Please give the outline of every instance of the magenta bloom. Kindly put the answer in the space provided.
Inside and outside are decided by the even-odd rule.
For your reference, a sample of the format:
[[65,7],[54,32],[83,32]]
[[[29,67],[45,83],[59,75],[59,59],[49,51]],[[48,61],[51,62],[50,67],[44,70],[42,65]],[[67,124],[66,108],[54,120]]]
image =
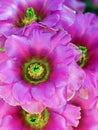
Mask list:
[[37,114],[36,113],[32,114],[29,113],[23,110],[21,107],[17,106],[14,107],[9,105],[6,103],[1,99],[0,100],[0,106],[2,114],[1,112],[0,115],[0,129],[2,130],[6,129],[7,130],[14,130],[12,129],[21,130],[34,130],[38,129],[45,130],[52,130],[54,128],[56,130],[72,130],[72,127],[77,127],[79,123],[79,119],[81,118],[80,112],[81,108],[77,106],[72,105],[68,103],[67,105],[62,108],[61,108],[56,111],[57,110],[52,110],[48,108],[45,108],[41,113]]
[[17,130],[41,130],[53,130],[51,129],[60,130],[71,130],[68,128],[72,128],[69,126],[73,126],[76,127],[78,125],[80,117],[80,107],[75,106],[70,104],[68,104],[64,107],[58,110],[59,111],[48,109],[50,108],[45,108],[41,113],[37,114],[36,113],[32,114],[29,113],[23,110],[21,107],[17,106],[14,107],[9,105],[6,103],[1,99],[0,100],[0,106],[2,114],[1,112],[0,117],[0,129],[2,130],[6,129],[7,130],[13,130],[13,128]]
[[[52,34],[43,32],[39,30],[33,30],[32,35],[32,39],[31,37],[27,38],[25,37],[14,36],[14,35],[8,38],[5,44],[5,52],[6,58],[1,61],[0,62],[0,96],[7,102],[12,105],[20,105],[25,109],[28,111],[33,113],[42,111],[45,107],[50,107],[55,108],[60,107],[66,104],[66,89],[72,85],[71,89],[74,91],[78,90],[81,86],[83,79],[84,76],[81,70],[76,67],[75,66],[74,62],[75,58],[80,56],[80,51],[74,49],[68,44],[70,40],[70,35],[69,35],[65,32],[59,32],[53,35]],[[72,74],[70,69],[74,68],[74,72],[73,70]],[[74,83],[75,81],[75,87],[74,85],[73,81]],[[1,57],[3,54],[2,52]],[[77,73],[80,72],[79,74]]]
[[0,129],[2,130],[6,129],[7,130],[12,130],[13,128],[17,130],[34,130],[38,128],[40,128],[43,130],[52,130],[52,128],[55,128],[55,130],[86,130],[84,129],[88,128],[88,130],[97,130],[98,128],[98,97],[95,97],[95,90],[87,88],[88,89],[80,89],[76,95],[73,100],[63,107],[57,110],[52,110],[48,108],[45,108],[41,113],[37,114],[31,114],[25,111],[20,107],[19,106],[15,107],[10,106],[1,99],[0,100],[0,106],[1,110],[0,119]]
[[[37,21],[40,25],[44,25],[50,27],[54,27],[58,28],[58,25],[61,20],[67,24],[66,26],[70,25],[74,20],[75,14],[72,10],[68,10],[68,9],[63,7],[63,0],[43,0],[36,0],[36,1],[31,0],[25,1],[27,0],[16,0],[18,1],[12,0],[7,0],[9,1],[4,0],[0,0],[0,33],[8,36],[14,34],[23,35],[25,30],[32,24],[32,27]],[[62,13],[63,10],[63,15]]]
[[89,87],[98,87],[98,41],[97,43],[98,39],[98,27],[93,23],[92,22],[92,14],[91,17],[87,17],[91,14],[87,15],[89,14],[82,15],[84,14],[78,14],[76,20],[72,26],[70,27],[69,28],[69,33],[71,34],[72,38],[72,43],[73,43],[78,46],[78,47],[81,51],[82,52],[82,56],[77,61],[78,65],[83,69],[86,75],[85,80],[83,84],[83,87],[88,87],[89,84]]
[[19,130],[40,130],[38,129],[45,130],[53,130],[51,129],[60,130],[65,130],[66,128],[66,121],[64,117],[58,113],[49,109],[45,109],[42,113],[38,114],[32,114],[28,113],[25,111],[20,107],[16,107],[16,106],[14,107],[10,106],[1,99],[0,100],[0,107],[1,111],[0,116],[0,130],[14,130],[12,129]]
[[86,4],[85,6],[85,3],[79,0],[65,0],[64,3],[65,5],[78,12],[83,12],[85,8]]

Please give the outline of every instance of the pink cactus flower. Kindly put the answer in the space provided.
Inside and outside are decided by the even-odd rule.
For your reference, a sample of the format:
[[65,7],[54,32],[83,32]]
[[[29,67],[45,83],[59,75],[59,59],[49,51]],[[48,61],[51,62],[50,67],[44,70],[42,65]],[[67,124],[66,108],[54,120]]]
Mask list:
[[59,130],[65,130],[66,128],[66,121],[64,117],[58,113],[47,108],[44,109],[41,113],[37,114],[36,113],[32,114],[29,113],[23,110],[21,107],[17,106],[14,107],[9,105],[6,103],[1,99],[0,100],[0,106],[1,110],[0,117],[0,130],[14,130],[12,129],[19,130],[54,130],[52,129]]
[[[16,36],[14,35],[8,38],[5,44],[5,54],[7,58],[3,59],[3,61],[0,61],[0,96],[7,102],[12,105],[20,105],[29,112],[33,113],[36,112],[36,113],[41,111],[46,107],[55,108],[60,107],[66,104],[66,90],[69,86],[73,85],[74,87],[73,90],[75,91],[79,89],[84,79],[84,74],[79,68],[75,67],[74,61],[75,62],[75,57],[80,57],[81,53],[78,49],[74,49],[71,47],[73,46],[68,44],[70,40],[70,35],[65,32],[62,31],[54,34],[48,33],[46,33],[41,30],[38,30],[34,29],[30,38]],[[71,72],[70,68],[75,70],[71,73]],[[75,87],[73,84],[73,82],[75,82]],[[80,72],[79,74],[77,73]]]
[[57,110],[58,111],[47,108],[45,108],[42,112],[38,114],[34,113],[34,114],[29,113],[24,110],[19,106],[11,106],[5,102],[1,99],[0,100],[0,106],[1,110],[0,117],[0,130],[5,130],[3,129],[9,130],[13,130],[13,128],[17,130],[54,130],[52,129],[59,130],[69,130],[69,128],[72,128],[68,126],[72,126],[76,127],[79,123],[79,119],[81,118],[80,112],[81,108],[70,104],[68,104],[62,108],[61,108]]
[[77,14],[77,17],[74,23],[70,28],[69,26],[69,33],[70,33],[72,37],[72,41],[71,42],[78,46],[78,47],[81,51],[82,52],[82,56],[77,60],[77,64],[82,68],[86,75],[82,88],[83,86],[84,88],[89,86],[90,87],[98,87],[98,27],[93,23],[92,18],[92,14],[91,17],[87,17],[91,15],[89,14]]
[[[56,26],[58,30],[58,22],[59,24],[61,20],[67,24],[66,26],[67,26],[73,23],[75,17],[75,13],[71,10],[63,6],[63,0],[35,0],[7,0],[9,1],[4,0],[0,0],[0,34],[3,34],[7,36],[14,34],[20,35],[24,35],[24,31],[31,25],[33,26],[36,22],[42,25],[49,27],[54,27]],[[63,14],[62,12],[63,10]]]
[[58,109],[53,109],[45,108],[42,112],[38,114],[34,113],[33,114],[29,113],[24,110],[19,106],[11,106],[6,103],[1,99],[0,100],[0,106],[1,110],[0,117],[0,130],[12,130],[13,128],[17,130],[37,130],[35,129],[42,130],[52,130],[53,128],[56,130],[87,130],[85,129],[92,130],[97,130],[98,128],[98,97],[95,97],[95,90],[87,88],[88,89],[81,89],[79,90],[74,98],[64,106]]

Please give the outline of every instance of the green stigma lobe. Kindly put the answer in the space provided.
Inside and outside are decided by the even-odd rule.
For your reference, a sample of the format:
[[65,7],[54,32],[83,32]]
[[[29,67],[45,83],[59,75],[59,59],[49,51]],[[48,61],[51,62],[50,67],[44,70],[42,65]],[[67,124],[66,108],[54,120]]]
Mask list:
[[78,62],[79,66],[82,68],[85,66],[88,60],[87,53],[87,48],[83,46],[79,46],[78,48],[82,51],[82,54]]
[[87,48],[83,46],[79,46],[78,48],[82,51],[82,54],[86,54],[87,52]]
[[33,18],[35,14],[34,9],[32,8],[28,8],[26,11],[26,16],[30,18]]
[[37,73],[41,73],[43,71],[43,67],[37,64],[33,65],[32,64],[31,71],[31,72],[36,74]]
[[41,113],[37,114],[31,114],[23,110],[22,111],[23,118],[24,120],[27,124],[28,125],[32,128],[33,128],[37,130],[38,129],[42,129],[48,122],[50,114],[48,110],[49,109],[44,109]]

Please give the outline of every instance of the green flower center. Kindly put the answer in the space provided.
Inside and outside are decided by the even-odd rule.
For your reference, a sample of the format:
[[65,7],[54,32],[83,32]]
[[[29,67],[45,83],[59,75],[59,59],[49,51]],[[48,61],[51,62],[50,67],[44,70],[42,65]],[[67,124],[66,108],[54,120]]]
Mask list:
[[78,48],[82,51],[82,54],[78,62],[79,66],[83,68],[86,64],[88,60],[87,52],[87,48],[83,46],[79,46]]
[[4,52],[4,48],[0,48],[0,52]]
[[23,19],[20,20],[18,24],[19,27],[23,27],[24,25],[28,25],[33,21],[41,21],[43,19],[39,16],[36,16],[34,9],[31,7],[32,8],[27,8],[26,12],[25,13],[25,17],[24,15]]
[[22,111],[22,115],[24,120],[27,124],[28,125],[32,128],[37,129],[35,130],[41,129],[45,126],[46,126],[49,120],[50,114],[48,110],[49,109],[45,109],[39,114],[31,114],[23,110]]
[[46,81],[48,79],[50,72],[50,67],[48,61],[47,63],[44,59],[40,59],[34,58],[32,59],[28,62],[24,63],[23,68],[23,73],[24,79],[30,83],[35,84],[36,84]]

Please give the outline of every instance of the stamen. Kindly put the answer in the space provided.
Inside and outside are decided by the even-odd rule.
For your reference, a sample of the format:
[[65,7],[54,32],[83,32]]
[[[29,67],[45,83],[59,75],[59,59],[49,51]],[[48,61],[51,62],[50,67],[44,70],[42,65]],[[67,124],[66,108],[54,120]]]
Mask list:
[[37,21],[38,22],[42,20],[43,18],[43,16],[42,15],[38,15],[38,13],[36,16],[34,9],[35,8],[29,7],[31,8],[27,8],[25,13],[24,17],[17,22],[17,26],[19,27],[23,27],[25,25],[29,25],[29,24],[33,22],[31,21]]
[[27,8],[27,9],[23,18],[18,21],[17,24],[18,27],[23,27],[25,25],[29,25],[32,21],[36,21],[37,19],[37,17],[36,17],[34,9],[31,7],[32,8]]

